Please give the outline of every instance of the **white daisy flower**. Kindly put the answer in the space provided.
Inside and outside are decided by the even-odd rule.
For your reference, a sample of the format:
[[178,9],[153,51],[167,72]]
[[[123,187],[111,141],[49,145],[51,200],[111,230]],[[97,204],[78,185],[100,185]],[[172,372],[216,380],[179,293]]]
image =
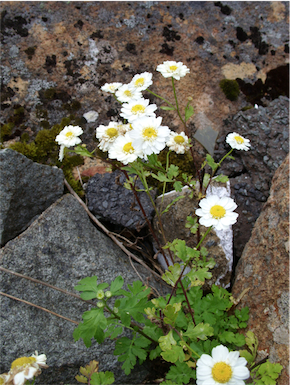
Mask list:
[[130,135],[133,139],[133,146],[138,150],[143,152],[145,158],[146,160],[147,156],[153,153],[157,154],[165,148],[167,140],[169,139],[170,129],[166,126],[161,126],[162,117],[154,118],[156,117],[144,117],[136,120],[132,123],[133,129],[130,133]]
[[97,119],[99,115],[96,111],[90,111],[86,113],[82,116],[87,120],[88,123],[93,122],[95,122]]
[[125,103],[132,101],[130,100],[135,100],[143,97],[141,91],[133,87],[129,84],[124,84],[126,85],[122,85],[116,92],[116,97],[120,102]]
[[228,348],[222,345],[220,345],[212,349],[212,355],[204,354],[203,353],[197,362],[196,374],[197,378],[196,383],[198,385],[243,385],[246,383],[243,381],[250,377],[249,369],[246,367],[247,363],[246,359],[240,356],[238,351],[229,352]]
[[169,150],[174,151],[178,154],[183,154],[190,148],[189,139],[185,134],[184,132],[178,133],[172,132],[171,130],[170,135],[170,137],[166,144],[169,148]]
[[12,362],[10,370],[8,374],[10,376],[9,381],[13,381],[13,385],[24,385],[27,380],[32,380],[36,376],[38,376],[41,372],[41,368],[49,368],[46,364],[46,355],[42,354],[38,356],[38,352],[36,350],[35,354],[30,357],[22,357],[18,358]]
[[147,72],[143,72],[145,73],[135,75],[130,83],[131,86],[140,91],[144,91],[145,90],[152,84],[153,84],[152,77],[152,73]]
[[124,125],[121,124],[116,122],[110,122],[108,126],[100,125],[96,130],[96,138],[100,140],[100,142],[98,146],[104,152],[109,150],[109,148],[112,144],[118,137],[118,136],[122,135],[120,127]]
[[122,83],[116,82],[112,83],[105,83],[101,88],[102,91],[111,93],[115,93],[117,89],[121,87],[122,85]]
[[70,125],[69,126],[65,126],[63,130],[57,135],[55,140],[60,146],[59,160],[61,161],[63,160],[64,152],[64,148],[67,147],[71,147],[81,143],[81,139],[79,137],[83,132],[82,128],[78,126],[74,126]]
[[200,220],[200,224],[207,227],[213,226],[217,230],[226,230],[237,221],[238,214],[233,212],[237,207],[237,206],[233,199],[226,197],[219,198],[217,195],[212,195],[208,197],[201,200],[199,204],[201,208],[196,210],[196,214],[201,217]]
[[226,138],[226,141],[233,149],[242,150],[248,151],[251,146],[250,144],[250,140],[245,138],[238,134],[234,132],[229,134],[228,134]]
[[186,74],[190,72],[190,70],[181,62],[170,61],[166,61],[162,64],[158,65],[156,70],[160,72],[165,78],[172,77],[177,80],[180,80],[180,78],[185,76]]
[[120,117],[121,116],[129,121],[128,122],[132,123],[132,122],[140,117],[147,117],[149,116],[154,117],[156,116],[154,112],[157,108],[158,107],[154,104],[149,105],[149,99],[140,98],[139,99],[133,100],[128,103],[124,103],[121,109]]
[[124,164],[132,163],[134,161],[139,157],[142,159],[143,155],[142,151],[138,150],[134,147],[132,143],[132,139],[130,135],[130,133],[127,133],[123,136],[118,137],[111,147],[109,149],[109,153],[108,155],[110,159],[116,159]]

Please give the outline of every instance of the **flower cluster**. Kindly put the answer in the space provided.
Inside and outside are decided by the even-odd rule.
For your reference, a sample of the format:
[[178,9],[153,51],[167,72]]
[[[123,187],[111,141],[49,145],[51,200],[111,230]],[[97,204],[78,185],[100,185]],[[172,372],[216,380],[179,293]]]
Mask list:
[[[164,149],[166,145],[173,151],[179,154],[183,154],[189,149],[190,145],[189,139],[184,132],[178,134],[172,131],[166,126],[162,126],[162,117],[156,117],[155,111],[157,110],[156,104],[150,104],[148,99],[144,99],[141,92],[147,90],[152,83],[152,74],[147,72],[135,75],[129,84],[113,83],[106,83],[101,89],[107,92],[113,93],[118,101],[122,104],[120,115],[123,118],[129,123],[130,129],[123,129],[123,124],[112,122],[107,126],[100,125],[96,130],[96,137],[100,140],[99,147],[102,151],[108,151],[108,157],[111,159],[116,159],[124,164],[130,163],[136,160],[138,157],[146,160],[148,155],[153,153],[157,154]],[[164,77],[171,77],[178,80],[189,72],[189,69],[181,63],[168,61],[157,67],[157,71],[160,71]],[[114,126],[114,130],[110,129]]]
[[4,373],[0,375],[0,384],[7,385],[24,385],[27,380],[31,380],[40,374],[42,368],[48,368],[48,365],[46,365],[46,359],[47,359],[45,354],[38,355],[37,350],[32,356],[28,357],[22,357],[18,358],[12,362],[10,371],[8,373]]

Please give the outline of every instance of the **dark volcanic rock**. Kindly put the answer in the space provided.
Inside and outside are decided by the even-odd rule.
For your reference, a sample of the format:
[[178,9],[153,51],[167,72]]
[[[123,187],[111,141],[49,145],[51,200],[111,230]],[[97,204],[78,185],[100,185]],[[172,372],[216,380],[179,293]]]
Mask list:
[[[147,224],[132,191],[125,188],[124,183],[126,179],[125,175],[121,172],[117,170],[112,173],[96,174],[89,180],[86,190],[86,195],[88,202],[88,208],[94,215],[99,216],[106,221],[114,224],[123,226],[130,229],[138,231]],[[148,218],[151,222],[154,212],[154,210],[149,198],[145,192],[137,192],[138,196]],[[138,188],[144,188],[140,181],[137,181],[136,186]]]
[[234,150],[233,154],[235,161],[228,159],[223,162],[220,171],[231,178],[231,182],[232,196],[238,205],[237,212],[240,213],[237,224],[233,227],[234,231],[234,247],[236,259],[240,257],[244,247],[249,238],[255,222],[259,215],[263,206],[269,195],[271,181],[275,171],[281,164],[289,151],[289,127],[288,123],[289,109],[289,99],[286,97],[281,97],[269,103],[268,107],[260,106],[237,114],[226,121],[218,139],[214,157],[218,161],[229,151],[230,147],[225,141],[227,134],[231,132],[236,132],[249,139],[251,146],[250,150],[246,152]]
[[53,203],[63,195],[64,185],[64,176],[62,171],[56,167],[52,167],[36,163],[22,155],[10,149],[0,150],[0,243],[3,245],[18,235],[28,227],[34,219],[38,216]]

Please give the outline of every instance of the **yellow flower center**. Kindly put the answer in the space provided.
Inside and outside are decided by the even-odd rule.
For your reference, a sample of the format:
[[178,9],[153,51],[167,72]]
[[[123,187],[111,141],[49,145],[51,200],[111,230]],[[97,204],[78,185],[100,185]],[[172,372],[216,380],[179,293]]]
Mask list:
[[178,144],[180,144],[184,143],[185,140],[183,136],[179,135],[178,135],[174,137],[174,141]]
[[145,112],[145,107],[143,105],[139,104],[138,104],[134,106],[133,106],[131,110],[133,114],[136,114],[140,112],[143,113]]
[[144,84],[144,78],[140,78],[136,80],[135,83],[136,86],[143,86]]
[[244,143],[244,139],[240,136],[238,135],[234,137],[234,138],[238,144],[243,144]]
[[124,93],[126,96],[131,97],[132,95],[131,91],[129,90],[125,90]]
[[155,128],[153,127],[148,127],[144,129],[143,128],[142,134],[145,140],[155,139],[157,136],[157,132]]
[[175,65],[173,65],[169,67],[170,71],[174,72],[175,71],[179,68]]
[[226,213],[226,210],[220,205],[215,205],[210,209],[210,213],[214,219],[220,219],[224,217]]
[[114,137],[118,136],[118,130],[115,128],[109,128],[106,130],[106,134],[111,138],[115,138]]
[[0,385],[3,385],[5,381],[4,379],[0,377]]
[[11,369],[13,369],[17,367],[20,367],[32,364],[32,363],[36,362],[36,358],[34,357],[20,357],[13,361],[11,365]]
[[68,132],[64,135],[68,138],[70,138],[74,136],[74,134],[70,131]]
[[212,369],[212,376],[214,380],[215,381],[222,384],[227,383],[232,377],[232,370],[230,366],[224,362],[219,362],[215,364]]
[[130,142],[126,143],[123,147],[123,151],[126,153],[133,153],[134,151],[134,149],[132,145],[132,142]]

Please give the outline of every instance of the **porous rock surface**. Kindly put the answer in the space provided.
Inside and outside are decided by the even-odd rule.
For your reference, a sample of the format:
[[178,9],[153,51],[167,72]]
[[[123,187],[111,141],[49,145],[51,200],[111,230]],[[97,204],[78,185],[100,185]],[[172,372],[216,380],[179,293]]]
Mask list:
[[[112,119],[118,119],[120,107],[116,100],[109,94],[102,92],[100,88],[106,82],[116,82],[128,83],[136,73],[147,71],[154,74],[151,90],[173,101],[171,82],[156,71],[156,66],[166,60],[182,61],[191,71],[187,78],[175,83],[182,111],[187,103],[187,97],[191,97],[195,114],[189,121],[192,131],[203,126],[206,120],[214,130],[219,131],[225,118],[249,104],[242,92],[235,102],[228,101],[218,85],[223,78],[234,79],[239,78],[251,86],[260,80],[264,84],[270,71],[287,65],[289,48],[288,37],[288,2],[212,2],[162,2],[154,1],[142,2],[98,2],[88,1],[83,2],[1,2],[2,82],[1,107],[2,111],[1,123],[7,123],[13,117],[16,106],[25,108],[22,116],[12,120],[15,125],[8,139],[19,137],[24,130],[32,137],[42,128],[60,122],[62,117],[74,114],[79,118],[84,130],[83,141],[93,147],[94,129],[98,124],[106,124]],[[174,130],[183,130],[179,120],[174,112],[157,110],[157,114],[164,117],[164,123]],[[97,121],[90,124],[81,116],[91,110],[99,114]],[[160,100],[155,98],[154,102],[160,105]],[[146,92],[144,96],[153,100]],[[288,84],[282,79],[282,85]]]
[[[51,206],[24,232],[14,240],[10,241],[1,249],[0,262],[2,267],[45,282],[79,295],[74,289],[80,280],[88,276],[98,276],[98,282],[110,282],[120,275],[124,278],[125,286],[139,278],[121,249],[92,225],[86,213],[74,197],[67,194]],[[91,348],[86,348],[82,340],[74,343],[73,332],[76,325],[39,309],[6,297],[1,297],[1,326],[0,330],[1,348],[1,360],[0,369],[1,373],[8,371],[11,363],[15,358],[24,355],[31,355],[36,350],[47,355],[47,363],[50,368],[42,371],[41,384],[76,384],[75,376],[79,373],[79,367],[87,365],[91,360],[99,360],[101,371],[111,370],[115,375],[116,383],[141,383],[149,372],[143,367],[137,366],[130,376],[126,376],[121,369],[122,364],[117,362],[117,357],[113,355],[114,341],[106,340],[101,346],[94,342]],[[89,310],[92,306],[82,301],[47,287],[1,271],[1,291],[43,307],[80,323],[83,312]],[[150,274],[144,267],[136,265],[136,269],[146,282],[155,285]]]
[[[140,229],[146,226],[146,221],[135,197],[133,191],[126,188],[124,186],[126,179],[125,175],[120,171],[117,170],[111,173],[96,174],[88,181],[86,188],[86,195],[89,210],[95,215],[110,223],[123,226],[129,229],[140,231]],[[154,213],[154,209],[150,200],[146,193],[146,192],[139,191],[137,194],[144,210],[149,221],[151,221]],[[139,179],[136,183],[136,189],[145,189]],[[154,199],[155,195],[153,191],[152,198]]]
[[10,149],[0,150],[0,242],[2,246],[7,242],[17,236],[29,226],[33,220],[63,195],[64,186],[63,184],[64,176],[62,170],[57,168],[36,163],[21,154]]
[[278,381],[279,385],[289,384],[289,155],[277,170],[273,178],[270,195],[254,227],[251,237],[244,250],[236,270],[236,276],[232,291],[233,295],[237,298],[245,289],[250,289],[242,298],[238,307],[249,306],[250,314],[248,328],[255,333],[259,341],[259,350],[265,350],[271,362],[279,362],[283,367],[283,372]]
[[223,162],[218,173],[222,173],[229,176],[231,183],[231,194],[238,206],[236,210],[239,214],[237,223],[233,226],[234,236],[234,245],[235,259],[240,258],[244,247],[250,236],[255,223],[269,195],[271,182],[275,172],[282,163],[289,152],[289,98],[281,96],[268,104],[267,107],[260,106],[245,111],[241,111],[226,120],[218,138],[214,156],[217,162],[230,150],[230,146],[225,141],[227,135],[232,132],[236,132],[250,140],[251,148],[247,151],[242,151],[234,150],[233,155],[235,160],[227,159]]

